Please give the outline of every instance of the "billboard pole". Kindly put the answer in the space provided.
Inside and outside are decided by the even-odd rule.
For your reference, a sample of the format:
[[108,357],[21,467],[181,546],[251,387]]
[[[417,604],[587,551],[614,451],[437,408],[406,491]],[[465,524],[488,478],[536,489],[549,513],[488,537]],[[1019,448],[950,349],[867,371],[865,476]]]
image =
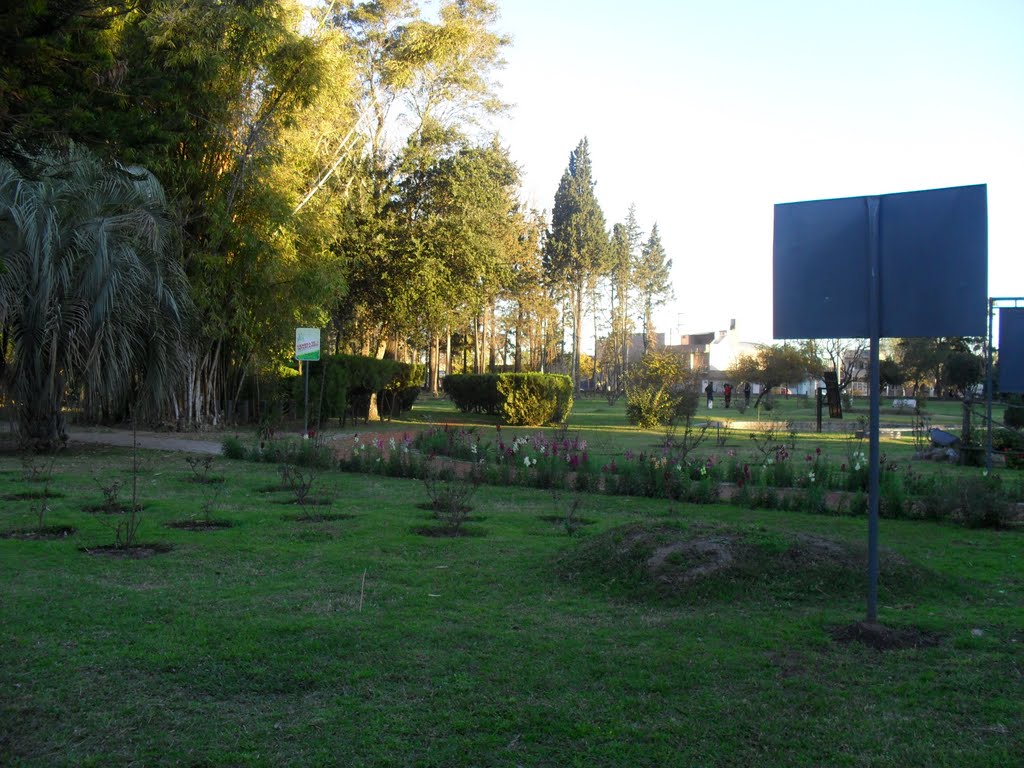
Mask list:
[[986,346],[986,418],[987,426],[986,449],[986,472],[992,472],[992,451],[993,429],[992,425],[993,381],[992,371],[993,361],[993,321],[995,300],[990,298],[988,302],[988,328]]
[[879,361],[881,296],[880,279],[880,197],[870,195],[866,200],[868,220],[869,295],[870,375],[869,472],[868,570],[867,622],[877,622],[878,548],[880,466],[879,451],[880,385],[880,365]]

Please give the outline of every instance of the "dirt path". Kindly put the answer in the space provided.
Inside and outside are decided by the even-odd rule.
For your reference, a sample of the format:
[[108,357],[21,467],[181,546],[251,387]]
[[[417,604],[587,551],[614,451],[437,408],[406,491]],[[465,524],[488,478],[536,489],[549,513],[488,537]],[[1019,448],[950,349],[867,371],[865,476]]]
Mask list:
[[[142,431],[136,433],[138,447],[146,449],[185,452],[216,455],[220,455],[222,451],[221,441],[215,441],[175,437],[170,436],[165,433]],[[128,430],[107,430],[88,431],[76,430],[69,432],[69,444],[82,443],[97,444],[124,447],[133,447],[133,433]]]

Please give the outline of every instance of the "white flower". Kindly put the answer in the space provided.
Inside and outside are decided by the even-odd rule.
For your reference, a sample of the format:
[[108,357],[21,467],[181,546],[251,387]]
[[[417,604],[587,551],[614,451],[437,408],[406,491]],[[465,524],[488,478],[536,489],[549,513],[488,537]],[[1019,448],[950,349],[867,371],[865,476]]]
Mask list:
[[518,439],[517,441],[513,443],[512,447],[513,453],[518,453],[519,449],[519,444]]
[[814,483],[815,481],[815,473],[811,470],[808,475],[808,482],[810,483]]
[[475,455],[478,453],[478,449],[476,444],[475,443],[470,445],[470,450],[471,454]]
[[393,451],[396,447],[396,442],[395,440],[392,436],[389,440],[389,449]]
[[528,456],[524,456],[524,466],[528,468],[531,464],[530,457]]

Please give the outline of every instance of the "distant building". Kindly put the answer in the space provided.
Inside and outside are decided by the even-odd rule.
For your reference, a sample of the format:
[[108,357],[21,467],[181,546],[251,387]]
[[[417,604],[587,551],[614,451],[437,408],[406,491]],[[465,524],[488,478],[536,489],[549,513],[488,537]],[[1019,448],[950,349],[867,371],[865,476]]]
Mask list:
[[[682,334],[676,339],[671,339],[668,334],[658,332],[654,337],[655,350],[674,352],[682,357],[691,370],[702,376],[705,381],[710,380],[717,383],[723,383],[728,380],[728,372],[742,354],[755,354],[760,345],[741,340],[737,331],[735,319],[731,319],[727,329],[702,333]],[[627,368],[640,361],[645,351],[642,333],[634,333],[627,343]],[[603,339],[598,341],[598,355],[604,359],[603,349],[608,340]]]

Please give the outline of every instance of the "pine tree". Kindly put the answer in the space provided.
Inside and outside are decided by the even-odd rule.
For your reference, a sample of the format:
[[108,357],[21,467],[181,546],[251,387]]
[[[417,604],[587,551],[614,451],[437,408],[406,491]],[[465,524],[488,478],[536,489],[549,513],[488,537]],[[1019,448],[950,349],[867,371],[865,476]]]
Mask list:
[[545,248],[545,265],[552,282],[566,290],[572,317],[573,347],[571,373],[575,388],[579,385],[582,321],[584,296],[592,287],[601,269],[608,247],[608,241],[603,213],[596,199],[588,141],[584,137],[572,153],[555,195],[551,226]]
[[648,240],[643,247],[640,260],[635,271],[635,279],[640,298],[643,317],[643,335],[645,350],[653,346],[654,337],[653,312],[655,308],[664,304],[673,296],[670,274],[672,261],[666,258],[667,254],[661,242],[657,224],[655,222]]

